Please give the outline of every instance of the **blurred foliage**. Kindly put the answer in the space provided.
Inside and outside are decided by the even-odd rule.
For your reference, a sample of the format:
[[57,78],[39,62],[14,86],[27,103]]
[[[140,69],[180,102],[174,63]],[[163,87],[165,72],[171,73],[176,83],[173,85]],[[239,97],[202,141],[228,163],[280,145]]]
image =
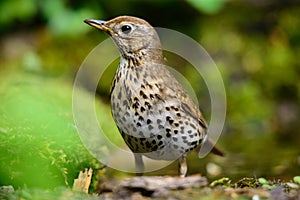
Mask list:
[[[100,165],[89,153],[83,146],[77,134],[76,128],[73,121],[72,108],[72,85],[58,80],[48,79],[26,73],[18,73],[14,71],[5,73],[5,77],[2,77],[0,85],[0,99],[1,103],[0,114],[1,121],[0,122],[0,172],[1,174],[0,185],[8,184],[12,184],[16,187],[24,186],[33,187],[51,188],[61,185],[73,185],[73,180],[78,174],[79,170],[89,167],[98,168]],[[81,95],[86,95],[83,91]]]
[[[70,1],[50,0],[40,1],[2,0],[0,4],[0,57],[1,61],[0,72],[0,153],[1,176],[0,184],[29,185],[39,185],[43,187],[71,184],[72,180],[82,168],[98,165],[80,143],[72,117],[71,96],[73,79],[80,65],[88,53],[107,36],[84,24],[83,20],[89,18],[107,19],[124,14],[142,17],[155,26],[174,29],[190,36],[201,44],[213,58],[222,74],[227,94],[228,109],[225,128],[219,142],[228,155],[224,158],[208,157],[200,161],[194,153],[189,160],[190,173],[208,172],[206,162],[215,163],[222,168],[222,174],[216,175],[207,173],[208,178],[227,177],[238,179],[243,176],[273,176],[288,179],[295,175],[300,166],[300,112],[299,108],[300,96],[300,63],[299,59],[300,45],[300,3],[291,0],[283,1],[267,0],[227,1],[223,0],[213,1],[139,1],[135,0],[127,1],[120,0],[110,1]],[[200,106],[205,116],[209,116],[210,108],[210,97],[201,77],[195,76],[194,70],[181,58],[174,58],[175,67],[187,77],[197,94]],[[104,73],[99,82],[97,102],[99,121],[103,120],[107,130],[111,130],[114,125],[111,118],[106,118],[110,107],[102,102],[108,102],[109,87],[118,61],[115,61]],[[160,173],[176,174],[176,163]],[[116,144],[121,139],[113,134],[108,134]],[[48,178],[32,177],[32,173],[41,174]],[[83,90],[83,95],[90,95]],[[100,55],[98,59],[106,59]]]
[[203,12],[209,14],[214,14],[220,11],[221,10],[223,6],[226,1],[227,0],[213,0],[215,1],[207,0],[188,0],[189,3],[201,12]]
[[[38,22],[46,22],[47,25],[52,34],[59,35],[77,36],[86,32],[86,28],[82,26],[82,19],[86,16],[91,16],[95,15],[95,9],[93,9],[93,4],[86,4],[82,3],[78,4],[74,3],[71,5],[70,2],[58,0],[47,0],[43,1],[37,0],[24,1],[20,0],[5,0],[0,2],[0,22],[1,26],[0,31],[4,31],[20,24],[25,25]],[[101,11],[97,9],[97,16],[101,15]],[[70,4],[72,8],[69,7]]]
[[25,188],[19,189],[15,191],[10,192],[0,191],[0,198],[3,199],[19,199],[34,200],[38,199],[49,200],[54,200],[52,199],[60,200],[69,199],[78,200],[82,199],[89,200],[98,200],[99,196],[95,194],[93,195],[88,195],[84,193],[79,192],[75,192],[68,188],[62,187],[60,187],[53,190],[43,190],[39,188]]

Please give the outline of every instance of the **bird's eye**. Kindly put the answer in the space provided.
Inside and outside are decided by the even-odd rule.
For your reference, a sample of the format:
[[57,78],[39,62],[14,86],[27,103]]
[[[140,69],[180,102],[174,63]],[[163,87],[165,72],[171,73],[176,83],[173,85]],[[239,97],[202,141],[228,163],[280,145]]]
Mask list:
[[122,32],[126,34],[130,33],[132,29],[132,27],[128,25],[125,25],[121,27]]

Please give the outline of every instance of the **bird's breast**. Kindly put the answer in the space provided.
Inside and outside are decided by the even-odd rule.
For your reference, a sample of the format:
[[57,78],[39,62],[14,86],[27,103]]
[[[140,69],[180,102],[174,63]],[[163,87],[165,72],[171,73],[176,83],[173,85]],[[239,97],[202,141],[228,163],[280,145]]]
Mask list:
[[115,79],[115,84],[111,93],[111,108],[113,117],[127,145],[135,152],[147,152],[146,156],[158,159],[175,159],[193,149],[197,147],[201,142],[203,135],[203,131],[196,120],[192,118],[182,109],[181,102],[176,96],[167,90],[163,83],[154,77],[149,76],[146,72],[141,72],[137,70],[124,69],[119,67]]

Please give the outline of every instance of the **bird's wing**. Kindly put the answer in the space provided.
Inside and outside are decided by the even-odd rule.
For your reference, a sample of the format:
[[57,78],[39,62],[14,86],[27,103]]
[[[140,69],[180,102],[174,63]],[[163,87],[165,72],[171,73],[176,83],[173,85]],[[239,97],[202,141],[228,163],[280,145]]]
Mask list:
[[[162,84],[165,89],[168,93],[171,93],[176,96],[176,98],[180,101],[181,107],[184,111],[186,113],[199,123],[199,124],[205,131],[205,136],[207,133],[208,126],[201,112],[198,107],[193,101],[185,90],[182,86],[170,72],[165,67],[165,70],[159,70],[161,74],[158,74],[158,77],[162,75],[163,78],[162,81],[164,84]],[[211,152],[215,154],[220,156],[224,156],[225,155],[223,151],[214,146],[212,142],[208,139],[203,142],[204,147],[208,149],[212,149]],[[164,98],[166,98],[170,95],[164,95]],[[199,149],[200,151],[200,145],[199,147],[198,151]]]

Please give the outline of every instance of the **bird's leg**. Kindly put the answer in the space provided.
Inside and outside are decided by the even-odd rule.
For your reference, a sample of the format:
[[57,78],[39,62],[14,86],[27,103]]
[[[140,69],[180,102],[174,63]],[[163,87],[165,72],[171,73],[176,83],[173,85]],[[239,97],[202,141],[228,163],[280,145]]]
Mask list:
[[144,172],[144,164],[142,156],[142,154],[138,153],[134,153],[135,163],[136,171],[136,175],[138,176],[142,176]]
[[182,178],[186,176],[187,172],[187,165],[186,158],[185,156],[181,156],[178,160],[179,168],[179,173],[181,178],[182,176]]

